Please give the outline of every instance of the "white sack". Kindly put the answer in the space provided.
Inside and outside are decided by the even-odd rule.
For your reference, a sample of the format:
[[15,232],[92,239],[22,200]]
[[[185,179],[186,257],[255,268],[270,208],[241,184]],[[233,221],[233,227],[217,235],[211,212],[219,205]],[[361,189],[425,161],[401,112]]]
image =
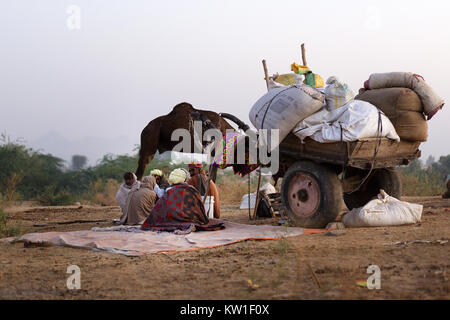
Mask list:
[[334,76],[328,78],[326,82],[327,86],[325,88],[325,96],[327,108],[330,111],[340,107],[346,104],[350,101],[354,99],[354,95],[353,91],[349,88],[347,84],[341,82]]
[[269,91],[273,90],[274,89],[286,87],[286,86],[280,83],[276,82],[272,79],[269,79],[268,90]]
[[427,116],[428,120],[438,111],[444,106],[444,100],[436,94],[432,88],[420,76],[407,72],[392,72],[390,73],[377,73],[373,74],[369,77],[368,84],[368,89],[374,89],[396,87],[405,87],[415,91],[420,98],[424,107],[424,112]]
[[[249,195],[250,194],[245,194],[242,198],[240,206],[240,209],[248,209],[249,207],[248,198],[250,195],[250,208],[255,208],[256,198],[256,193],[252,193]],[[267,183],[263,186],[259,189],[259,190],[264,192],[267,196],[269,194],[278,193],[277,192],[274,186],[270,183]]]
[[384,190],[380,190],[379,198],[369,202],[363,207],[353,209],[342,217],[342,221],[346,227],[366,227],[370,226],[374,227],[379,226],[387,226],[411,224],[420,222],[423,208],[423,206],[419,204],[415,204],[402,201],[388,195]]
[[245,194],[242,198],[240,206],[240,209],[249,209],[249,196],[250,198],[250,208],[255,208],[256,200],[256,193],[253,193],[249,194]]
[[307,85],[292,85],[273,89],[259,99],[252,107],[249,117],[253,125],[258,129],[275,129],[279,129],[279,138],[272,142],[272,132],[269,130],[266,143],[272,152],[286,136],[290,133],[297,123],[307,117],[321,109],[324,99],[324,95],[319,91]]
[[[394,140],[401,141],[391,122],[381,111],[371,104],[367,102],[359,100],[354,100],[339,108],[331,111],[324,109],[301,121],[294,129],[293,133],[303,141],[307,136],[316,141],[323,143],[341,141],[341,125],[342,127],[342,141],[355,141],[362,138],[385,137]],[[380,135],[378,131],[380,114],[381,118],[382,130]]]
[[266,183],[266,184],[262,186],[259,190],[264,192],[266,195],[270,194],[277,193],[277,191],[275,187],[270,183]]

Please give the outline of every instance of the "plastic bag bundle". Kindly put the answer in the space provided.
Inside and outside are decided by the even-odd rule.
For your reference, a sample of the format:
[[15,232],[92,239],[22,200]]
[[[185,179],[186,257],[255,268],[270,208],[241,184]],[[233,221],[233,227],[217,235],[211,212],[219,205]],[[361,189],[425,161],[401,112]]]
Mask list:
[[388,195],[384,190],[380,190],[378,198],[369,202],[363,207],[353,209],[342,217],[342,221],[346,227],[368,227],[387,226],[411,224],[420,222],[423,209],[423,205],[404,202]]
[[287,74],[275,75],[273,81],[277,83],[281,84],[285,86],[298,84],[299,85],[303,83],[303,79],[302,76],[295,73],[289,73]]
[[380,111],[374,106],[367,102],[359,100],[354,100],[341,107],[330,111],[323,109],[316,113],[306,118],[295,126],[292,132],[303,141],[307,136],[316,141],[323,143],[328,143],[340,141],[355,141],[359,139],[367,138],[386,137],[400,142],[400,138],[390,120]]
[[327,104],[327,109],[330,111],[338,108],[344,105],[354,99],[354,95],[353,91],[349,88],[347,84],[341,82],[334,76],[328,78],[326,82],[327,86],[325,88],[325,97]]

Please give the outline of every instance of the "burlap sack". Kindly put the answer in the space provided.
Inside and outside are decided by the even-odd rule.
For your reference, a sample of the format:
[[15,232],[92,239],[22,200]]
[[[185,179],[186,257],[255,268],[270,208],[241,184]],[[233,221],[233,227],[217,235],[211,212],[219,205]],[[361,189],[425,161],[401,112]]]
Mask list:
[[428,126],[423,114],[423,106],[419,97],[415,92],[407,88],[384,88],[382,89],[378,89],[368,90],[359,94],[355,99],[365,101],[374,105],[384,112],[386,116],[390,119],[395,129],[401,140],[416,141],[426,141],[428,133]]
[[368,81],[364,83],[366,89],[375,89],[395,87],[400,87],[409,88],[418,94],[424,107],[424,112],[427,116],[429,121],[434,114],[442,108],[444,104],[444,100],[436,94],[432,88],[427,84],[421,76],[407,72],[392,72],[390,73],[376,73],[371,75]]
[[423,107],[420,99],[415,92],[407,88],[384,88],[382,89],[366,90],[366,91],[356,96],[355,99],[368,102],[374,105],[380,109],[389,117],[395,117],[399,111],[408,111],[423,112]]
[[428,125],[426,120],[423,114],[419,112],[409,111],[399,111],[396,117],[389,118],[390,119],[395,129],[401,140],[415,141],[419,141],[423,142],[427,140],[428,132]]

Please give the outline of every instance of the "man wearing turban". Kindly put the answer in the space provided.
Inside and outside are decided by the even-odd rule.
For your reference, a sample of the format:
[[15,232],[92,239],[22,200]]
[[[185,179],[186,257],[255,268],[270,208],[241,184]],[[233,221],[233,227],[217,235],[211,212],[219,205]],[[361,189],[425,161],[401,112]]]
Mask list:
[[162,171],[158,169],[155,169],[150,172],[150,173],[156,180],[156,184],[154,190],[158,197],[159,198],[161,198],[165,191],[170,185],[166,179],[165,176]]
[[[186,183],[193,186],[198,190],[202,196],[205,196],[207,187],[207,177],[205,172],[203,169],[203,164],[199,162],[194,161],[188,165],[191,178]],[[214,182],[211,179],[209,182],[209,187],[208,196],[214,196],[214,218],[220,218],[220,206],[219,195],[218,190]]]

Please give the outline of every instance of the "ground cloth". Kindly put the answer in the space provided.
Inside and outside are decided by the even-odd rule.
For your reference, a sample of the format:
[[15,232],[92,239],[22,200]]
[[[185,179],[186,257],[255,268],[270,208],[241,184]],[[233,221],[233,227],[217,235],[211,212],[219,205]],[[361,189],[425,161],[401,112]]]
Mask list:
[[216,220],[221,222],[225,225],[225,229],[214,231],[205,231],[193,232],[186,235],[178,235],[168,232],[143,231],[138,228],[130,229],[126,228],[118,231],[98,231],[88,230],[68,232],[31,233],[22,236],[18,241],[25,241],[33,243],[50,243],[56,245],[66,246],[118,253],[130,256],[135,256],[150,253],[156,253],[180,251],[184,251],[226,245],[241,241],[252,239],[274,239],[285,237],[324,232],[326,230],[308,229],[278,226],[262,225],[251,225],[241,224],[220,220]]

